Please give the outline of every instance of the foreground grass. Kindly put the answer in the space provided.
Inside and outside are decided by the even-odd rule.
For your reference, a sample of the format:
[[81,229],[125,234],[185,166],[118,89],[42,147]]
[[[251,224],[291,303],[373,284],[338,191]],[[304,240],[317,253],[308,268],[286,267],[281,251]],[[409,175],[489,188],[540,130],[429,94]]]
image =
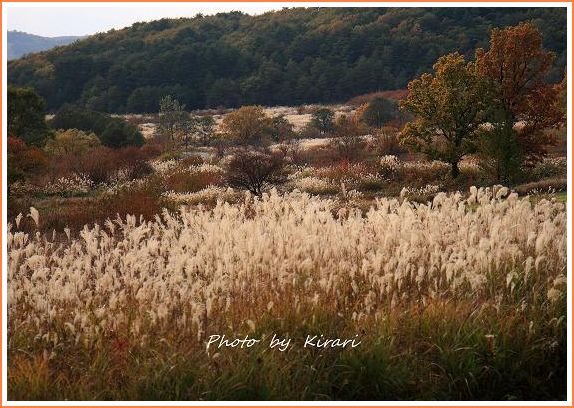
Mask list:
[[[465,201],[458,195],[438,195],[431,205],[384,200],[366,214],[342,208],[333,213],[333,202],[298,194],[282,196],[275,193],[237,205],[219,204],[213,209],[183,208],[178,215],[165,214],[152,222],[139,222],[133,217],[78,231],[79,237],[51,237],[8,230],[8,398],[31,400],[439,400],[561,400],[566,396],[566,215],[563,204],[552,201],[493,197],[491,191],[477,190]],[[234,338],[248,336],[265,339],[252,349],[206,349],[206,339],[215,333]],[[322,334],[326,338],[360,338],[361,344],[352,350],[303,348],[305,336]],[[282,353],[265,346],[273,334],[294,339],[290,349]],[[481,203],[470,212],[465,205]],[[29,214],[37,221],[41,214]]]
[[[548,319],[531,306],[524,310],[487,303],[441,302],[423,307],[397,308],[382,319],[351,328],[345,319],[325,315],[317,318],[314,324],[287,321],[280,316],[269,316],[261,328],[250,334],[258,338],[265,333],[268,340],[273,332],[290,335],[297,342],[284,352],[269,348],[264,344],[248,349],[211,349],[209,354],[195,340],[175,335],[144,347],[138,346],[138,341],[118,333],[111,333],[94,348],[75,347],[48,357],[24,338],[14,335],[8,366],[8,398],[18,400],[74,399],[87,400],[425,400],[529,400],[566,399],[566,319]],[[301,345],[308,333],[350,337],[358,329],[362,343],[356,349],[336,350],[305,349]],[[565,317],[565,301],[557,303],[555,313]]]

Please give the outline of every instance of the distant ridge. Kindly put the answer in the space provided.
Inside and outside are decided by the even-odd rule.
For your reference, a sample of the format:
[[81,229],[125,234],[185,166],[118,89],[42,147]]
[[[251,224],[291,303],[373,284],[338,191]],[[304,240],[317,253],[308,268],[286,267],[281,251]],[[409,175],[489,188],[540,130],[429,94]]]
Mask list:
[[57,46],[67,45],[79,39],[84,38],[83,36],[69,36],[47,37],[40,36],[20,31],[8,31],[7,40],[7,56],[8,60],[16,59],[30,53],[48,50]]
[[309,103],[334,103],[346,101],[355,96],[385,90],[405,89],[409,81],[431,69],[438,57],[457,50],[472,60],[476,47],[488,47],[491,28],[514,25],[524,21],[533,21],[543,33],[545,48],[556,53],[557,58],[548,79],[551,83],[562,80],[567,57],[566,9],[549,7],[513,8],[478,7],[458,8],[346,8],[318,7],[314,8],[290,8],[255,16],[234,12],[190,18],[167,19],[135,24],[127,28],[95,34],[69,45],[11,61],[8,65],[8,82],[13,85],[33,87],[45,100],[48,111],[54,111],[67,103],[75,103],[93,110],[116,113],[157,112],[160,98],[170,93],[189,109],[229,107],[253,104],[272,106],[292,106]]

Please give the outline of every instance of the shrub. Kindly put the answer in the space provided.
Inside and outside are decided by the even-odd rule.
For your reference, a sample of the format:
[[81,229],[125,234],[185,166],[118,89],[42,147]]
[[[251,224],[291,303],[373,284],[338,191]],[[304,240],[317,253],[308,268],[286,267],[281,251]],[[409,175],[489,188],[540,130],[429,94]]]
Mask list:
[[283,114],[279,114],[272,117],[271,122],[270,134],[272,139],[277,142],[291,141],[297,135],[294,131],[294,126],[287,120]]
[[186,192],[196,192],[209,186],[213,186],[221,184],[224,178],[222,169],[218,168],[214,166],[208,167],[185,168],[182,166],[162,176],[162,184],[165,190],[177,193]]
[[74,231],[80,231],[84,225],[91,225],[96,224],[103,225],[106,219],[115,219],[118,215],[124,219],[128,214],[148,220],[153,220],[165,207],[170,205],[162,200],[159,192],[147,186],[138,186],[133,188],[124,189],[107,194],[99,198],[84,197],[80,198],[62,198],[52,199],[41,212],[40,230],[46,232],[54,230],[59,233],[63,232],[66,227]]
[[398,90],[391,90],[374,92],[353,97],[347,103],[348,105],[355,106],[359,106],[368,103],[377,98],[384,98],[393,100],[397,101],[406,97],[408,91],[405,89]]
[[44,151],[36,147],[30,147],[21,139],[13,137],[8,137],[7,142],[7,162],[8,182],[12,183],[16,181],[30,178],[39,175],[47,168],[48,160]]
[[376,192],[381,190],[385,187],[385,183],[383,181],[380,177],[365,177],[367,178],[361,180],[358,184],[358,189],[362,191],[371,192]]
[[360,136],[350,134],[350,135],[341,136],[333,139],[331,143],[332,148],[336,151],[338,156],[340,160],[355,161],[360,160],[364,152],[366,144],[364,139]]
[[129,123],[119,118],[113,117],[107,114],[86,109],[71,105],[64,105],[56,114],[50,122],[51,126],[58,129],[76,129],[95,133],[98,137],[103,145],[114,148],[132,145],[139,146],[143,145],[144,141],[143,136],[136,126]]
[[396,179],[398,175],[399,175],[403,168],[403,164],[396,156],[392,155],[386,155],[381,158],[380,163],[380,174],[383,178],[388,179]]
[[105,183],[117,177],[120,170],[123,173],[120,178],[127,179],[134,179],[143,177],[151,172],[151,167],[147,161],[149,152],[136,147],[126,147],[118,149],[113,149],[103,146],[88,150],[83,153],[78,155],[70,154],[59,156],[52,161],[52,174],[58,177],[70,175],[74,173],[79,174],[84,174],[95,184]]
[[228,184],[232,187],[246,189],[255,195],[261,195],[265,187],[271,184],[282,183],[285,179],[283,172],[285,164],[283,156],[278,153],[274,153],[267,151],[258,151],[242,149],[237,149],[227,165],[226,173],[225,177]]
[[545,158],[534,166],[535,167],[525,169],[525,172],[528,179],[539,180],[550,178],[566,177],[567,173],[567,157],[556,157],[554,158]]
[[259,144],[267,139],[271,137],[271,119],[265,113],[261,106],[244,106],[225,116],[222,123],[221,128],[224,137],[229,141],[241,144]]
[[360,119],[369,126],[377,128],[381,128],[391,122],[399,120],[399,115],[398,104],[393,100],[381,97],[377,97],[369,102]]
[[101,145],[100,141],[94,133],[90,133],[75,129],[68,129],[66,130],[60,130],[56,131],[53,137],[48,140],[44,149],[49,154],[55,156],[70,154],[80,154],[91,148],[97,147]]
[[314,126],[309,122],[304,125],[299,131],[299,138],[304,139],[316,139],[324,137],[324,135]]
[[150,141],[141,146],[141,151],[144,156],[150,158],[154,158],[163,154],[165,150],[165,146],[160,143],[155,143],[154,141]]
[[407,149],[403,146],[401,144],[398,137],[399,133],[398,129],[391,127],[384,127],[376,132],[373,138],[373,142],[372,143],[377,154],[382,155],[391,155],[398,156],[403,155],[407,153]]

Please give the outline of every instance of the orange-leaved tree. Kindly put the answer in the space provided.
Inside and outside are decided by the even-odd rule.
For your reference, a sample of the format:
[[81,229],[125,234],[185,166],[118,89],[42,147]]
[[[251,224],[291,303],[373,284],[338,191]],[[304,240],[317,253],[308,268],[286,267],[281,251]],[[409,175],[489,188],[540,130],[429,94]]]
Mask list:
[[[555,59],[554,53],[544,50],[542,36],[534,23],[526,22],[518,25],[501,29],[494,29],[491,34],[489,51],[479,48],[476,52],[476,63],[478,71],[490,79],[497,91],[496,113],[491,118],[492,127],[489,136],[490,154],[493,159],[504,162],[498,164],[498,178],[502,179],[508,176],[509,167],[514,166],[514,162],[521,164],[532,164],[546,154],[546,147],[554,142],[552,135],[546,130],[564,124],[565,116],[557,101],[560,88],[546,82],[545,78]],[[513,156],[512,150],[521,156],[516,160]]]
[[9,188],[11,183],[24,179],[39,175],[44,171],[48,164],[48,158],[42,149],[34,146],[28,146],[22,139],[10,136],[7,139],[7,168]]
[[401,143],[415,150],[426,154],[431,158],[450,163],[452,178],[459,176],[459,163],[463,157],[475,151],[475,145],[481,134],[481,125],[484,121],[489,102],[490,89],[487,81],[477,73],[474,64],[466,61],[460,53],[452,53],[440,58],[433,66],[434,74],[426,73],[408,84],[408,96],[400,102],[400,106],[414,115],[414,120],[406,124],[400,135]]
[[271,137],[272,124],[271,119],[266,114],[262,106],[244,106],[226,115],[222,123],[221,128],[222,132],[226,139],[232,142],[240,144],[259,144],[267,139]]

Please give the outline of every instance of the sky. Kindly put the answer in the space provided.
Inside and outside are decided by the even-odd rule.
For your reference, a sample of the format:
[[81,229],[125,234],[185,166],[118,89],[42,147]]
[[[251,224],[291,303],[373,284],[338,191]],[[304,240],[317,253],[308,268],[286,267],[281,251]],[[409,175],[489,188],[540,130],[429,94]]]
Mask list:
[[207,2],[203,3],[189,3],[184,5],[180,3],[170,4],[138,3],[133,6],[107,4],[99,5],[85,3],[72,6],[65,3],[55,6],[49,6],[27,3],[4,3],[7,15],[7,30],[17,30],[38,35],[51,37],[69,35],[85,35],[108,31],[113,28],[117,29],[129,26],[136,22],[157,20],[166,17],[192,17],[199,13],[206,15],[230,11],[240,11],[250,14],[260,14],[267,11],[280,9],[285,6],[294,6],[284,3],[243,3]]

